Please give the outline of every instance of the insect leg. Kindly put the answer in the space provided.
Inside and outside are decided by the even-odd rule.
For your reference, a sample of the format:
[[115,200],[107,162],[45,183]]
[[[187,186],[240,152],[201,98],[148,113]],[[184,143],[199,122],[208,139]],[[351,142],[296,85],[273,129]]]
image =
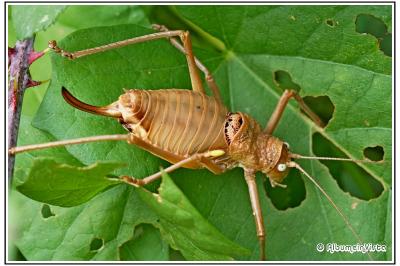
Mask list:
[[120,41],[92,48],[82,50],[73,52],[69,52],[62,49],[58,46],[56,41],[54,40],[49,41],[49,49],[53,50],[55,53],[59,54],[64,57],[66,57],[72,60],[89,55],[99,53],[110,50],[122,47],[133,44],[164,38],[168,38],[182,35],[184,32],[180,30],[175,30],[177,31],[173,31],[154,33],[150,34]]
[[11,147],[8,151],[10,155],[16,155],[14,154],[25,152],[50,148],[63,146],[70,145],[80,144],[93,142],[104,141],[113,141],[126,140],[126,142],[129,138],[129,134],[115,134],[113,135],[105,135],[97,136],[85,137],[74,139],[65,140],[49,142],[40,144],[35,144],[23,146],[15,147]]
[[254,171],[245,170],[244,172],[245,176],[245,179],[247,183],[250,197],[250,199],[256,226],[257,236],[259,240],[260,252],[260,260],[264,260],[266,259],[265,252],[265,231],[262,213],[259,198],[256,182],[255,173]]
[[192,45],[190,37],[190,33],[186,30],[180,37],[183,44],[186,52],[185,53],[187,60],[192,87],[193,90],[205,94],[204,87],[203,89],[202,82],[198,73],[192,50]]
[[296,91],[292,90],[285,90],[279,101],[264,130],[267,134],[272,134],[276,127],[290,98],[294,98],[298,103],[300,107],[318,126],[323,127],[324,125],[323,123],[317,115],[306,105],[301,97]]
[[143,186],[152,182],[156,180],[161,177],[163,172],[169,173],[179,168],[180,168],[186,164],[195,161],[199,161],[203,158],[210,158],[222,156],[225,152],[221,150],[214,150],[207,152],[203,153],[199,153],[192,155],[187,158],[176,163],[163,170],[142,179],[138,179],[130,176],[121,176],[120,178],[125,182],[131,185],[136,186]]
[[[211,73],[198,58],[194,56],[194,60],[197,67],[204,75],[209,88],[210,88],[212,93],[214,97],[218,102],[222,104],[220,92],[219,88],[216,83]],[[184,54],[186,54],[185,48],[182,46],[176,38],[169,38],[171,44]],[[153,24],[153,29],[163,32],[169,31],[170,30],[163,25],[161,25]]]
[[193,90],[205,93],[201,80],[197,71],[196,65],[192,51],[192,48],[189,31],[176,30],[174,31],[167,31],[159,32],[137,37],[112,43],[101,46],[74,52],[69,52],[65,51],[57,46],[56,40],[49,41],[49,48],[62,56],[70,59],[74,59],[85,56],[125,46],[132,44],[138,43],[164,38],[179,37],[183,43],[191,80]]

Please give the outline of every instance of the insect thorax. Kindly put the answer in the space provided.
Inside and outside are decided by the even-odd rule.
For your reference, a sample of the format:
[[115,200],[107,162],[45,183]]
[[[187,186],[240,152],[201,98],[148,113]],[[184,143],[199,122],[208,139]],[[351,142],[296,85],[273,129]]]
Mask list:
[[229,114],[225,123],[225,137],[229,147],[228,153],[230,157],[242,167],[248,170],[256,171],[260,171],[264,173],[276,182],[281,182],[287,174],[287,171],[277,171],[277,165],[281,163],[286,163],[289,159],[287,146],[279,139],[273,136],[267,134],[262,131],[260,125],[252,118],[246,114],[238,112],[236,113]]

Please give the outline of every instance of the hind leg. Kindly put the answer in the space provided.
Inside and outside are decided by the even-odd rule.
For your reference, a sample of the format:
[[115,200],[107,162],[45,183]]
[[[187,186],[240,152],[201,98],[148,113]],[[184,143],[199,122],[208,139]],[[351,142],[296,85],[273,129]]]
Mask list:
[[[214,97],[218,102],[222,104],[219,87],[217,85],[211,73],[198,58],[194,57],[194,60],[197,67],[204,75],[208,86],[210,89]],[[176,38],[169,38],[170,43],[180,51],[185,54],[186,54],[186,50]],[[154,24],[152,28],[161,32],[165,32],[169,31],[165,26],[161,25]]]
[[255,220],[257,236],[259,240],[260,254],[260,260],[264,260],[266,259],[265,250],[265,237],[266,235],[261,208],[256,182],[255,173],[254,171],[244,170],[245,177],[248,187],[251,205],[252,206],[253,214]]
[[290,99],[293,98],[297,101],[300,107],[318,126],[323,127],[324,125],[323,123],[317,115],[305,104],[303,100],[297,92],[293,90],[285,90],[280,99],[264,130],[266,133],[271,135],[275,129],[280,120],[281,117]]
[[186,57],[190,75],[193,90],[205,93],[201,80],[198,73],[194,57],[192,52],[192,48],[189,31],[176,30],[174,31],[164,31],[150,34],[120,41],[108,44],[101,46],[78,51],[72,52],[65,51],[57,46],[56,40],[49,41],[49,49],[50,49],[64,57],[66,57],[72,60],[77,58],[110,50],[126,46],[132,44],[144,42],[157,39],[166,38],[179,37],[182,42]]

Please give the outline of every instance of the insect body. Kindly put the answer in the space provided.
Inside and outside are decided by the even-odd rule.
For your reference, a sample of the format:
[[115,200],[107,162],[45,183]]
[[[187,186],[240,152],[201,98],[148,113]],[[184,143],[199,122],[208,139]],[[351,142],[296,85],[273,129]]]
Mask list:
[[[105,107],[96,107],[81,102],[72,96],[67,90],[63,89],[64,98],[72,105],[77,108],[86,111],[116,118],[124,127],[136,137],[136,141],[140,141],[144,149],[172,163],[176,163],[194,154],[215,150],[226,150],[228,146],[224,137],[224,124],[228,111],[213,98],[198,92],[177,89],[148,91],[144,90],[129,90],[119,97],[119,100]],[[225,168],[222,163],[218,164],[204,157],[200,162],[193,162],[185,164],[185,168],[206,168],[215,173],[219,173]]]
[[[180,167],[193,168],[206,168],[216,174],[220,174],[233,167],[240,166],[244,168],[254,211],[261,250],[264,251],[265,239],[265,234],[254,174],[259,170],[269,176],[272,185],[280,184],[290,169],[286,165],[290,160],[287,144],[263,131],[258,123],[245,113],[229,113],[226,108],[213,98],[198,92],[183,90],[161,90],[155,91],[129,90],[119,97],[119,100],[105,107],[98,107],[86,104],[73,97],[64,87],[62,93],[67,102],[79,109],[93,113],[116,118],[130,133],[129,143],[136,144],[155,155],[175,164],[193,156],[217,150],[224,151],[222,155],[215,158],[208,158],[203,156],[182,165]],[[142,185],[151,182],[153,178],[147,182],[140,179],[125,177],[126,182]]]
[[[292,166],[301,171],[316,184],[343,218],[355,235],[357,235],[347,219],[324,191],[319,186],[293,159],[306,157],[291,153],[288,144],[280,140],[272,135],[290,98],[294,98],[300,106],[317,125],[321,125],[319,118],[305,105],[301,98],[296,92],[287,90],[282,96],[266,127],[263,130],[259,123],[245,113],[230,113],[221,101],[218,88],[208,70],[198,59],[193,56],[188,32],[180,31],[169,31],[164,27],[155,25],[160,32],[98,47],[72,53],[61,50],[54,41],[50,42],[49,47],[56,52],[70,59],[76,58],[135,43],[162,38],[168,38],[172,44],[186,55],[193,91],[173,89],[152,91],[140,90],[128,90],[115,102],[103,107],[97,107],[81,102],[73,96],[63,87],[62,94],[65,100],[73,106],[84,111],[115,118],[128,130],[130,134],[124,135],[96,137],[31,146],[10,148],[11,154],[34,149],[101,140],[126,140],[130,143],[138,146],[172,163],[165,171],[170,172],[180,167],[193,168],[206,168],[217,175],[235,167],[243,167],[245,178],[247,183],[260,246],[260,258],[265,260],[265,238],[266,234],[255,179],[256,172],[261,172],[268,176],[272,186],[280,185]],[[135,186],[140,186],[148,184],[161,176],[161,172],[140,179],[129,176],[121,176],[122,180]],[[206,96],[196,69],[201,70],[205,75],[205,79],[214,96]],[[183,46],[174,38],[179,37]],[[312,159],[328,159],[318,157]]]
[[194,91],[173,89],[149,91],[141,90],[129,90],[119,97],[119,100],[105,107],[97,107],[81,102],[63,88],[62,92],[66,101],[78,109],[93,113],[116,118],[124,127],[143,143],[143,148],[172,163],[176,163],[192,155],[215,150],[224,150],[224,155],[213,159],[203,158],[197,162],[192,162],[184,165],[185,168],[206,168],[217,175],[239,165],[246,169],[251,169],[255,171],[261,171],[269,176],[274,183],[280,183],[289,171],[277,167],[288,162],[288,150],[286,144],[274,137],[262,131],[260,125],[248,115],[243,113],[229,113],[226,107],[217,102],[214,98]]

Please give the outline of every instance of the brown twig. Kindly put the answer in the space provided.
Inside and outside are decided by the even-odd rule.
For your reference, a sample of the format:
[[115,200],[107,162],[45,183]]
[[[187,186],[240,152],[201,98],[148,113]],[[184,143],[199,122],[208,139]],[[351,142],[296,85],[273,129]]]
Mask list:
[[[24,92],[31,82],[31,79],[29,71],[29,66],[32,62],[32,54],[34,54],[33,47],[34,38],[30,38],[22,41],[17,41],[15,47],[10,49],[9,60],[9,73],[8,96],[8,148],[15,147],[17,143],[18,132],[21,113]],[[10,154],[8,157],[8,175],[9,185],[11,183],[14,170],[15,156]]]

